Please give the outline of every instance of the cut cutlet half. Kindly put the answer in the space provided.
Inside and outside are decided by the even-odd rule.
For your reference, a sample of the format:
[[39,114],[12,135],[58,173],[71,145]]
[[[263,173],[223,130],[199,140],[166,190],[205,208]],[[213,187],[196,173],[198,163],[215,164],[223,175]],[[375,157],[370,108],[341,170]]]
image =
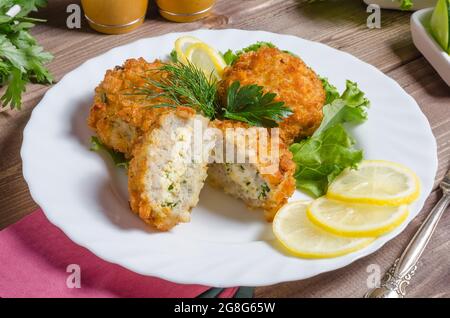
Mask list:
[[[260,143],[261,135],[257,134],[256,143],[252,142],[253,137],[248,132],[250,127],[244,123],[227,120],[223,121],[215,120],[210,125],[222,132],[222,141],[217,142],[219,146],[214,155],[215,162],[210,165],[208,172],[208,183],[223,190],[229,194],[244,201],[249,208],[260,208],[264,210],[266,220],[270,222],[280,207],[284,205],[295,190],[295,164],[292,160],[292,155],[281,139],[275,145],[277,151],[272,151],[272,137],[266,129],[259,128],[267,132],[265,144]],[[223,148],[225,153],[230,151],[235,155],[228,159],[226,154],[218,155],[219,150]],[[232,134],[227,136],[227,129]],[[253,150],[253,161],[250,154]]]
[[201,115],[196,114],[192,108],[178,108],[160,116],[155,128],[145,135],[135,147],[129,169],[129,189],[131,209],[142,219],[159,230],[165,231],[169,230],[179,223],[190,221],[190,211],[198,202],[200,193],[207,175],[207,165],[211,152],[215,145],[215,136],[207,131],[209,120]]

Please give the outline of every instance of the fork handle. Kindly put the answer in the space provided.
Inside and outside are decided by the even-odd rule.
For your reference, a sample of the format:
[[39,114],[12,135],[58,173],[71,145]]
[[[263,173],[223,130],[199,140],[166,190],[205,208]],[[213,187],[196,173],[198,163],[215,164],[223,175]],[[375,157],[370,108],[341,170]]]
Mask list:
[[409,273],[414,267],[420,258],[432,235],[442,215],[450,203],[450,195],[444,193],[443,197],[439,201],[422,224],[405,250],[402,254],[393,274],[398,277],[403,277]]
[[400,298],[406,295],[405,289],[416,270],[416,265],[428,243],[443,213],[450,204],[450,191],[447,189],[443,189],[443,196],[432,210],[420,227],[402,254],[400,258],[396,260],[394,264],[386,274],[385,280],[378,289],[376,288],[368,292],[365,296],[367,298]]

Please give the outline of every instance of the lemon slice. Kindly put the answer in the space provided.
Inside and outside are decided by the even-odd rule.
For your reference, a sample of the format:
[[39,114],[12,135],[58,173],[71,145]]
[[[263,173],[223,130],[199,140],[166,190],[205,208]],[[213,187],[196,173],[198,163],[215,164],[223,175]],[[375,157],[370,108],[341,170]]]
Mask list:
[[332,234],[313,224],[306,215],[308,206],[311,202],[297,201],[286,205],[278,211],[273,222],[273,231],[278,240],[293,254],[305,258],[327,258],[341,256],[358,250],[366,246],[372,242],[375,238],[349,238]]
[[212,75],[217,79],[221,79],[222,74],[226,64],[221,54],[211,47],[204,43],[194,43],[189,46],[186,51],[185,57],[193,64],[205,72],[208,77]]
[[420,183],[419,179],[413,171],[402,165],[388,161],[374,160],[366,160],[361,163],[357,170],[346,169],[330,185],[327,193],[327,197],[333,199],[356,203],[397,206],[410,203],[416,200],[420,193]]
[[187,60],[185,54],[188,47],[195,43],[203,43],[202,41],[195,37],[191,36],[182,36],[175,41],[175,49],[177,53],[177,57],[180,62],[185,63],[186,63]]
[[382,235],[398,227],[407,217],[409,213],[407,205],[395,207],[389,206],[381,206],[362,204],[356,204],[333,200],[323,197],[314,201],[308,208],[307,215],[311,222],[334,234],[351,237],[372,237]]

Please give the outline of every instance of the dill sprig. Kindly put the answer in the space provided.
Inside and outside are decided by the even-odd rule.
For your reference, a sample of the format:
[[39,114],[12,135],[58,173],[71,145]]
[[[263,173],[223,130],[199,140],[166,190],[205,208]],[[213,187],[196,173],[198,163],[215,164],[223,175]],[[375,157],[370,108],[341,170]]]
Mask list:
[[[185,106],[193,108],[207,117],[211,119],[215,118],[216,114],[217,101],[217,82],[212,74],[208,77],[203,71],[191,63],[185,64],[178,62],[173,64],[166,64],[159,69],[159,71],[168,72],[169,76],[158,81],[150,78],[146,78],[147,84],[143,87],[136,87],[134,90],[134,95],[145,95],[147,99],[162,98],[168,101],[155,105],[151,107],[170,107]],[[157,91],[151,87],[155,87],[161,91]]]
[[221,119],[225,118],[244,122],[252,126],[275,127],[281,121],[292,114],[292,110],[281,101],[275,101],[276,93],[263,93],[263,87],[254,84],[241,86],[239,81],[233,82],[226,92],[226,105],[222,105],[218,96],[218,83],[212,73],[208,76],[196,66],[189,62],[185,64],[180,62],[165,64],[156,71],[168,72],[168,76],[157,80],[147,76],[145,85],[133,88],[133,92],[127,95],[142,95],[147,100],[161,98],[164,102],[150,105],[154,108],[186,106],[194,109],[210,119],[216,118]]

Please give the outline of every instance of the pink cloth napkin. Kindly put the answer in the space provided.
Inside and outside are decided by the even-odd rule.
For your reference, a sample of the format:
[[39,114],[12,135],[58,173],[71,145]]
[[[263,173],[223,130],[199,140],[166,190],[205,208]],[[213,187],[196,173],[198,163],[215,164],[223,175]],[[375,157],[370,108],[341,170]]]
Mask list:
[[[172,283],[158,278],[139,275],[120,266],[109,263],[99,258],[84,248],[75,244],[56,227],[47,220],[41,209],[0,232],[0,297],[56,297],[60,298],[71,297],[168,297],[185,298],[196,297],[210,288],[199,285],[184,285]],[[80,269],[80,288],[76,288],[74,269],[69,267],[69,272],[67,272],[69,264],[78,264]],[[218,296],[222,298],[233,297],[238,288],[227,288]]]

